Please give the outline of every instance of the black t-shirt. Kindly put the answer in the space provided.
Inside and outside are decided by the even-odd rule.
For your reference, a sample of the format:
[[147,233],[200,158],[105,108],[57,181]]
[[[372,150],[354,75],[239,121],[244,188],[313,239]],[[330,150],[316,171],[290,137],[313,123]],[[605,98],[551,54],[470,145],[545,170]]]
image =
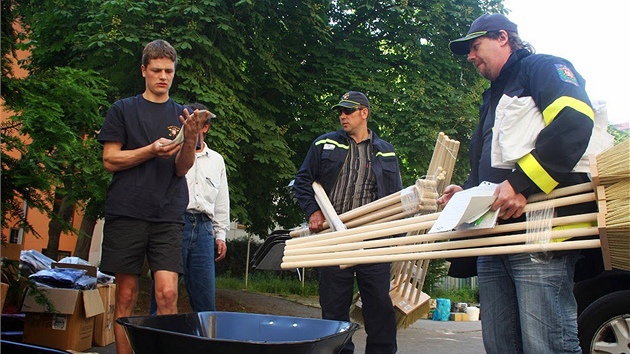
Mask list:
[[[156,157],[134,167],[114,173],[108,189],[105,207],[105,219],[124,216],[152,222],[174,222],[183,223],[183,215],[188,202],[188,192],[185,177],[178,177],[175,173],[175,155],[167,159]],[[146,100],[140,95],[116,101],[107,114],[105,121],[97,139],[102,143],[110,141],[122,142],[122,150],[131,150],[149,145],[161,137],[173,139],[181,127],[181,123],[178,117],[183,114],[184,106],[176,103],[171,99],[164,103],[154,103]]]

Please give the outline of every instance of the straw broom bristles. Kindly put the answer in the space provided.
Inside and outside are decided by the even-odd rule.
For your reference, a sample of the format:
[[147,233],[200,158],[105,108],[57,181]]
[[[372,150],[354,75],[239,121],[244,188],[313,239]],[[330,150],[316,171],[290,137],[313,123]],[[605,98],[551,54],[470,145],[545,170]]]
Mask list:
[[629,183],[630,179],[630,138],[610,148],[591,158],[591,174],[593,181],[597,186],[600,213],[604,215],[599,221],[601,231],[600,236],[606,269],[616,268],[630,270],[630,201]]
[[611,265],[611,267],[622,269],[630,270],[630,193],[627,181],[619,181],[605,188],[606,202],[606,213],[605,217],[606,227],[606,236]]
[[[422,291],[426,269],[428,265],[429,260],[422,260],[420,261],[404,261],[392,263],[392,277],[390,293],[395,312],[395,316],[397,328],[406,328],[415,322],[423,315],[429,312],[430,308],[429,299],[431,297]],[[360,300],[360,294],[358,292],[352,300],[353,305],[350,311],[350,317],[352,321],[360,324],[364,324],[364,319],[362,313],[362,304]]]
[[430,308],[429,300],[430,296],[422,291],[430,260],[415,260],[405,262],[407,265],[408,273],[403,286],[396,287],[389,292],[395,305],[395,312],[397,328],[406,328],[410,325],[429,312]]
[[596,156],[596,168],[593,172],[592,170],[593,178],[597,185],[609,186],[610,185],[623,180],[628,180],[630,175],[630,159],[629,155],[630,147],[630,139],[627,139],[622,142],[602,152]]

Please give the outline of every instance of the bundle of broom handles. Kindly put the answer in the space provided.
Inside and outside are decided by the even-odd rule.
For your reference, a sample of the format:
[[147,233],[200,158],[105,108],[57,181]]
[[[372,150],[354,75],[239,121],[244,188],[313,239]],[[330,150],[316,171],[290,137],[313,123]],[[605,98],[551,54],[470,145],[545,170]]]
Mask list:
[[[285,269],[371,263],[488,255],[528,252],[532,253],[541,251],[541,244],[522,244],[527,241],[526,222],[500,225],[490,229],[445,232],[436,234],[421,234],[403,237],[388,237],[415,231],[426,231],[432,227],[441,213],[434,213],[388,222],[362,226],[351,229],[287,240],[281,267]],[[558,189],[547,195],[535,195],[529,198],[525,211],[547,208],[551,202],[554,207],[565,206],[595,201],[596,197],[591,182],[579,185]],[[599,239],[546,243],[544,250],[549,251],[600,247]],[[598,228],[594,226],[565,230],[551,231],[550,239],[559,239],[598,235]],[[597,223],[597,213],[552,218],[553,227],[578,223]]]
[[[317,183],[312,183],[316,200],[326,219],[323,225],[324,229],[319,234],[353,228],[358,226],[384,222],[401,219],[422,212],[427,213],[437,211],[436,201],[438,196],[435,190],[435,181],[418,179],[415,184],[400,191],[384,197],[373,202],[351,210],[345,213],[337,215],[329,201],[323,188]],[[291,237],[303,237],[311,234],[307,227],[294,230],[289,233]]]
[[[627,189],[630,178],[630,140],[626,140],[591,158],[591,172],[592,182],[555,190],[547,195],[541,194],[529,197],[525,212],[597,201],[599,212],[586,214],[552,218],[547,228],[565,225],[582,225],[578,228],[551,230],[545,237],[546,241],[561,240],[565,242],[526,243],[531,240],[531,235],[527,235],[528,226],[525,222],[499,226],[489,229],[447,232],[436,234],[422,234],[432,227],[440,212],[391,221],[306,237],[286,240],[282,269],[382,262],[405,261],[519,253],[531,253],[573,249],[602,248],[606,268],[630,269],[630,194]],[[390,237],[408,232],[421,234],[402,237]],[[600,236],[584,240],[579,237]]]

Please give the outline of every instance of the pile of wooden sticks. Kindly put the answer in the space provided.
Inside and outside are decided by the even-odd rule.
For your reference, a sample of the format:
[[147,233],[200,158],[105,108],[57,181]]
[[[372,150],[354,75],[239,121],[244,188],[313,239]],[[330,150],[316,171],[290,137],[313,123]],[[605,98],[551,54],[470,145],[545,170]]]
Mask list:
[[[298,239],[287,240],[283,259],[282,268],[313,267],[354,264],[445,258],[528,252],[536,252],[541,249],[539,245],[524,245],[527,235],[523,232],[526,228],[525,222],[497,226],[493,228],[464,231],[454,231],[432,234],[421,234],[402,237],[382,238],[417,231],[426,231],[432,227],[441,213],[433,213],[400,220],[365,226]],[[597,199],[590,183],[556,190],[549,195],[556,207],[585,203]],[[549,250],[562,250],[600,247],[600,239],[568,241],[547,245]],[[599,231],[597,227],[552,231],[552,239],[560,238],[599,235]],[[597,221],[597,213],[557,218],[552,221],[554,226],[582,223],[592,223]],[[547,201],[529,203],[525,210],[534,210],[548,205]],[[541,199],[543,195],[534,195],[531,200]]]
[[[415,231],[424,232],[432,226],[441,213],[433,213],[400,220],[387,222],[300,239],[288,240],[281,268],[309,267],[446,258],[517,253],[541,251],[541,245],[525,243],[527,236],[525,223],[502,225],[489,229],[450,232],[381,239],[386,236],[392,236]],[[550,239],[569,239],[563,242],[552,242],[544,246],[546,251],[592,248],[602,247],[608,268],[612,267],[630,270],[630,245],[628,230],[629,219],[628,200],[628,183],[630,176],[628,169],[628,145],[621,144],[597,156],[596,165],[606,166],[604,158],[609,156],[622,162],[621,172],[611,171],[593,166],[594,182],[555,190],[547,195],[542,194],[530,196],[526,211],[546,207],[551,203],[556,207],[574,205],[592,201],[598,201],[599,212],[565,217],[556,217],[551,221],[554,227],[564,225],[582,225],[577,228],[561,228],[552,231]],[[614,249],[609,249],[609,244],[616,245]]]
[[[313,187],[316,191],[315,195],[319,205],[327,219],[324,223],[324,230],[318,234],[324,234],[332,231],[353,228],[359,226],[401,219],[422,212],[429,213],[437,210],[437,206],[436,201],[438,197],[435,186],[435,182],[426,180],[418,179],[415,184],[408,187],[402,190],[363,206],[338,215],[338,218],[344,225],[335,225],[334,218],[334,210],[329,210],[333,206],[328,206],[329,202],[318,196],[317,189],[322,187],[316,184]],[[290,231],[290,237],[301,237],[310,235],[309,227],[305,227]]]

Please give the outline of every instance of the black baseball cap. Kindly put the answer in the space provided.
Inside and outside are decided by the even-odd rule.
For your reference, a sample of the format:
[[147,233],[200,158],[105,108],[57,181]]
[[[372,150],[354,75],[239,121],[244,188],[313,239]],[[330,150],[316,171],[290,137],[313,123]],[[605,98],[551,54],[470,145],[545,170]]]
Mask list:
[[331,108],[335,109],[339,107],[354,108],[361,106],[366,107],[370,109],[369,101],[365,94],[357,91],[349,91],[342,96],[340,102]]
[[472,24],[466,36],[452,41],[449,43],[449,47],[452,52],[457,55],[467,55],[470,51],[469,42],[474,39],[481,37],[490,32],[502,30],[518,33],[517,29],[517,25],[512,22],[505,16],[501,14],[484,14],[476,19]]

